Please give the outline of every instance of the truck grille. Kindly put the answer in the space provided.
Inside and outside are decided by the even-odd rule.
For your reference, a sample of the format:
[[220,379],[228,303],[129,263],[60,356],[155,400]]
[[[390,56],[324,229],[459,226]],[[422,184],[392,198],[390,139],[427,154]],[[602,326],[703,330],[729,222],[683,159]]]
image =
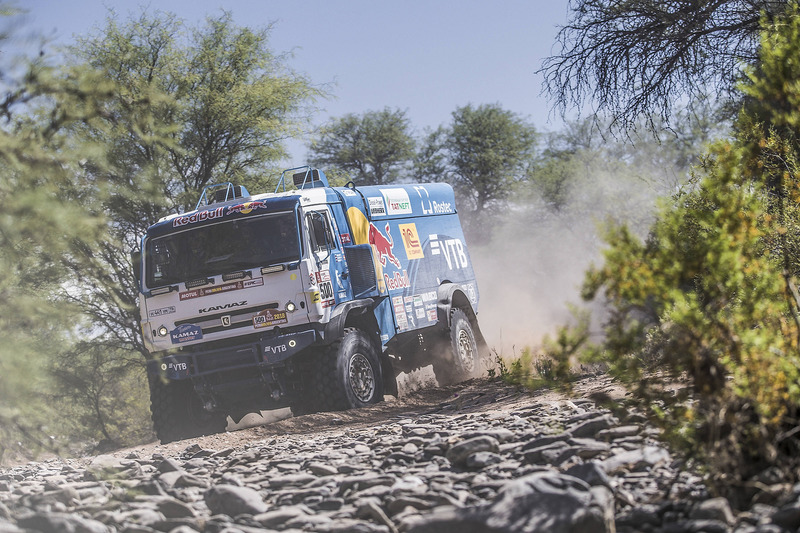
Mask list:
[[[257,313],[267,309],[278,309],[278,303],[272,303],[241,309],[236,308],[212,314],[202,315],[192,318],[181,320],[174,323],[178,326],[185,324],[193,324],[199,326],[202,330],[203,335],[224,331],[233,330],[246,327],[253,328],[253,318]],[[225,316],[230,316],[230,326],[224,326],[221,319]]]
[[206,353],[196,357],[196,364],[198,373],[212,372],[219,369],[231,370],[240,367],[251,367],[259,362],[257,350],[253,347],[249,347],[231,351],[224,350],[216,352]]

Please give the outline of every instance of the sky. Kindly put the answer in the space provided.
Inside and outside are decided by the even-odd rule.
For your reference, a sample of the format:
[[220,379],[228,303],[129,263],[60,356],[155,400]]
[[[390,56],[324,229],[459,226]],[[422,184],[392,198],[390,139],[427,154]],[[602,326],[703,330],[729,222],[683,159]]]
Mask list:
[[[231,12],[237,24],[258,29],[273,24],[269,46],[276,53],[292,52],[288,65],[315,84],[326,85],[332,98],[319,102],[320,111],[311,119],[316,126],[349,113],[357,114],[387,108],[405,110],[416,135],[450,122],[452,112],[461,105],[497,104],[525,118],[541,131],[558,129],[561,121],[551,110],[553,105],[542,93],[542,77],[536,73],[544,58],[559,50],[554,45],[558,27],[567,22],[567,0],[394,0],[162,0],[146,3],[128,0],[20,0],[16,5],[28,11],[24,24],[27,32],[35,31],[51,39],[54,44],[71,44],[77,36],[99,31],[110,9],[123,19],[140,14],[143,8],[173,12],[192,26],[201,24],[206,16],[218,16],[224,10]],[[296,141],[289,144],[290,166],[305,165],[306,141]]]

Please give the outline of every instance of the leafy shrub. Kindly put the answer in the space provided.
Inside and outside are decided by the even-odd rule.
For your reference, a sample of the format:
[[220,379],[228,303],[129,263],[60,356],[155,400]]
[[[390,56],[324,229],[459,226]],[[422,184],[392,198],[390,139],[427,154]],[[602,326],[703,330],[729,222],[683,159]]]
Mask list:
[[[603,265],[588,271],[584,287],[585,298],[604,297],[610,309],[601,357],[608,362],[613,373],[631,386],[646,403],[668,438],[705,464],[710,481],[719,492],[749,500],[758,484],[751,481],[759,471],[771,466],[779,469],[788,480],[798,480],[800,443],[794,429],[800,407],[800,304],[794,278],[800,272],[799,235],[800,166],[797,162],[800,119],[800,14],[795,6],[788,15],[763,32],[760,63],[749,70],[741,88],[748,102],[736,124],[736,138],[711,147],[692,190],[676,195],[672,204],[664,206],[645,243],[639,240],[625,226],[608,228]],[[686,384],[675,394],[667,391],[677,384]]]

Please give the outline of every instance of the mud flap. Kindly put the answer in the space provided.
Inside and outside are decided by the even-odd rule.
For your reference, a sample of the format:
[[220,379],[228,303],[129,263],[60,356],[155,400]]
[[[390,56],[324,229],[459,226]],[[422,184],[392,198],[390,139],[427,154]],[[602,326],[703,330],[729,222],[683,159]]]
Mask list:
[[393,367],[392,362],[387,353],[385,352],[380,356],[384,388],[384,394],[399,398],[399,394],[396,376]]

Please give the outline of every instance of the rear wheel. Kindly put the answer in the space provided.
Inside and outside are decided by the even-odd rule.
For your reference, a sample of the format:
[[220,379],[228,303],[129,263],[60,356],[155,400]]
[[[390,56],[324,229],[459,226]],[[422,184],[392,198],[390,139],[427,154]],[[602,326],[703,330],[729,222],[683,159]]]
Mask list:
[[343,337],[329,346],[324,352],[313,356],[307,360],[305,370],[306,379],[305,396],[297,405],[296,414],[320,410],[325,411],[332,411],[363,407],[382,401],[384,390],[381,366],[374,344],[366,333],[356,328],[346,328]]
[[479,371],[479,354],[475,335],[469,319],[464,310],[454,307],[451,311],[451,325],[449,333],[449,342],[444,345],[444,353],[439,355],[434,362],[433,368],[439,386],[458,382],[477,376]]
[[191,380],[170,381],[155,377],[150,377],[151,412],[155,431],[162,444],[183,439],[223,432],[227,425],[227,417],[226,413],[210,412],[204,409],[201,400],[194,390]]

